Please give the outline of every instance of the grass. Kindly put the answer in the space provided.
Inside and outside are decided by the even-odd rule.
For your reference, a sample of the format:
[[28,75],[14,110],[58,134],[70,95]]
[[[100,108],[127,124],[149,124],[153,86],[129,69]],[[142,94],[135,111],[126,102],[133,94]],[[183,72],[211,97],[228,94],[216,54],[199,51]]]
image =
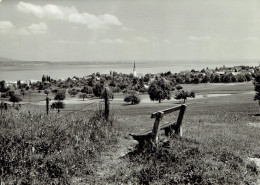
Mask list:
[[116,131],[112,132],[111,120],[107,121],[104,118],[101,111],[96,111],[90,115],[78,114],[71,115],[65,118],[59,118],[63,115],[51,114],[49,116],[24,110],[22,111],[10,110],[3,115],[5,116],[1,123],[0,132],[0,141],[1,145],[0,156],[0,177],[1,181],[7,184],[71,184],[72,177],[82,177],[93,174],[95,170],[93,160],[99,160],[101,152],[107,149],[107,142],[112,143],[117,141]]
[[[253,94],[243,94],[243,87],[239,92],[230,96],[209,98],[207,101],[195,100],[187,101],[188,105],[183,122],[183,140],[170,139],[170,144],[166,148],[161,146],[155,153],[143,152],[136,150],[129,154],[122,163],[127,163],[129,167],[119,169],[117,175],[112,176],[109,180],[110,184],[118,183],[155,184],[249,184],[253,184],[256,180],[259,173],[256,164],[250,161],[249,157],[259,156],[260,152],[260,141],[259,128],[252,127],[248,123],[260,123],[260,117],[253,115],[259,112],[259,107],[257,102],[253,102]],[[169,103],[166,102],[161,104],[145,105],[143,112],[141,107],[136,106],[135,109],[117,110],[121,116],[120,120],[127,128],[128,132],[141,132],[142,128],[151,127],[154,120],[151,120],[150,113],[169,107]],[[171,121],[176,120],[177,115],[165,115],[162,121]],[[226,91],[231,91],[231,88]],[[222,93],[227,92],[223,90]]]
[[184,139],[171,140],[167,147],[160,145],[155,152],[144,152],[137,149],[125,156],[124,160],[128,162],[131,168],[120,168],[117,174],[109,178],[108,181],[111,184],[116,184],[120,183],[127,184],[131,183],[136,184],[252,184],[256,179],[258,172],[254,163],[249,162],[239,155],[230,150],[222,149],[214,149],[209,151],[199,147],[199,143],[196,141]]
[[[247,123],[260,123],[260,116],[253,116],[259,113],[258,103],[253,101],[254,94],[245,93],[253,90],[252,84],[245,83],[233,85],[182,85],[186,90],[193,89],[198,93],[209,93],[233,94],[229,96],[215,97],[204,99],[192,99],[187,101],[188,106],[183,121],[183,139],[166,138],[163,134],[160,138],[162,142],[155,152],[143,152],[135,148],[124,157],[119,159],[106,157],[113,151],[115,156],[119,147],[129,148],[129,141],[133,139],[128,134],[134,132],[140,132],[152,127],[154,120],[150,117],[153,112],[165,109],[176,105],[177,100],[165,101],[160,104],[158,102],[142,103],[132,106],[124,106],[123,100],[117,100],[111,101],[111,110],[113,114],[112,122],[107,122],[103,120],[100,112],[92,112],[97,109],[97,105],[88,106],[83,110],[90,111],[74,113],[64,118],[67,113],[66,109],[76,109],[85,105],[69,105],[59,114],[51,111],[49,116],[44,115],[45,106],[24,105],[20,111],[14,110],[4,113],[5,117],[0,126],[0,159],[1,163],[0,178],[3,182],[11,184],[80,184],[74,178],[83,178],[82,183],[93,184],[188,184],[253,184],[259,174],[256,164],[249,160],[249,157],[256,157],[260,155],[260,140],[259,129]],[[177,113],[164,115],[163,122],[171,122],[177,120]],[[104,170],[104,178],[99,178],[96,171],[101,167],[110,167]],[[140,97],[147,98],[147,94]],[[120,145],[116,142],[120,140]]]

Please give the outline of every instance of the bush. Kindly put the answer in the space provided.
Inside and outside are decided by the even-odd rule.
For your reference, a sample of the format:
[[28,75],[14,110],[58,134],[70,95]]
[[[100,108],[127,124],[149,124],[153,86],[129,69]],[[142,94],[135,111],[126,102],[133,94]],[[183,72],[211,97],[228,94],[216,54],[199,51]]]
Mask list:
[[82,93],[91,94],[93,94],[92,88],[89,86],[84,86],[81,90]]
[[49,95],[50,91],[46,89],[45,91],[44,89],[44,93],[47,95]]
[[53,102],[51,106],[51,109],[57,109],[58,111],[59,113],[60,111],[60,109],[64,109],[65,108],[65,104],[63,102],[59,101],[57,102]]
[[[108,98],[110,99],[114,99],[114,95],[112,91],[111,92],[110,88],[107,88]],[[105,97],[105,88],[102,92],[101,97],[103,100]]]
[[92,89],[95,96],[97,97],[101,97],[103,89],[104,89],[102,85],[100,84],[95,84],[95,85]]
[[138,93],[135,92],[131,93],[130,93],[125,96],[124,101],[128,103],[135,104],[139,104],[141,100],[140,101],[140,97],[136,94]]
[[182,90],[183,91],[178,92],[175,96],[174,98],[178,100],[184,100],[184,104],[188,97],[196,98],[195,97],[195,92],[193,91],[190,92]]
[[14,94],[10,93],[10,96],[9,101],[13,103],[14,104],[18,102],[22,101],[21,97],[16,94]]
[[1,93],[1,98],[8,98],[9,97],[9,93],[7,92],[5,93]]
[[78,90],[76,89],[71,89],[73,90],[69,90],[68,93],[71,95],[69,96],[74,96],[78,94]]
[[78,96],[80,97],[78,98],[83,99],[84,102],[84,99],[88,97],[86,93],[83,93]]
[[59,90],[56,94],[54,98],[56,100],[64,100],[66,97],[66,91],[64,90]]

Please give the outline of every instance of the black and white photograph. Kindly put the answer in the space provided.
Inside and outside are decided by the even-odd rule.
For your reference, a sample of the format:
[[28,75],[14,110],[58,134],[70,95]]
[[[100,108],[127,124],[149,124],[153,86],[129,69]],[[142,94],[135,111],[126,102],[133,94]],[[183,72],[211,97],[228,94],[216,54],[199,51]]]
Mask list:
[[0,185],[140,185],[260,185],[260,0],[0,0]]

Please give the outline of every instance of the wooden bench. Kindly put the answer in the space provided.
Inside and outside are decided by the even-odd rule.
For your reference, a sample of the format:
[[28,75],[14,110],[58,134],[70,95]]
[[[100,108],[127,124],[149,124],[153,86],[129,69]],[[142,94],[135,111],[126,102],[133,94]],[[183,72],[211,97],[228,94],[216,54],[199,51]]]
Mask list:
[[[142,133],[136,134],[134,133],[130,134],[133,138],[139,142],[139,148],[144,148],[145,144],[150,144],[153,146],[157,146],[158,142],[158,136],[159,130],[164,130],[166,136],[177,135],[175,136],[181,137],[182,135],[182,122],[185,111],[187,106],[185,105],[182,105],[178,106],[167,109],[153,113],[152,112],[151,118],[155,118],[155,120],[154,125],[152,130],[146,131]],[[162,119],[164,114],[168,114],[179,110],[179,114],[177,120],[177,122],[169,123],[164,124],[160,126],[160,122]]]

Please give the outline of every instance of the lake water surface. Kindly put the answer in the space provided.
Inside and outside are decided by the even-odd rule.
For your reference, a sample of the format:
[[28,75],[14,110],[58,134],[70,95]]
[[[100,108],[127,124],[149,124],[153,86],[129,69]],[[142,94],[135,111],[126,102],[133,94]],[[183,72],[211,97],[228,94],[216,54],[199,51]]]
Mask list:
[[[64,79],[66,78],[75,76],[80,77],[86,76],[96,72],[100,72],[102,74],[108,74],[112,71],[129,74],[133,72],[133,66],[134,62],[129,62],[60,62],[40,63],[38,62],[34,64],[33,62],[28,63],[22,62],[10,62],[4,65],[0,64],[0,80],[10,81],[23,80],[40,80],[43,75],[48,75],[52,78]],[[257,66],[259,62],[255,61],[233,61],[225,62],[213,61],[215,62],[187,61],[184,62],[180,61],[144,61],[140,62],[136,62],[136,67],[137,73],[143,74],[150,73],[158,73],[170,71],[174,73],[186,70],[190,70],[192,69],[199,70],[208,67],[215,70],[215,67],[220,67],[224,65],[229,67],[240,65]]]

